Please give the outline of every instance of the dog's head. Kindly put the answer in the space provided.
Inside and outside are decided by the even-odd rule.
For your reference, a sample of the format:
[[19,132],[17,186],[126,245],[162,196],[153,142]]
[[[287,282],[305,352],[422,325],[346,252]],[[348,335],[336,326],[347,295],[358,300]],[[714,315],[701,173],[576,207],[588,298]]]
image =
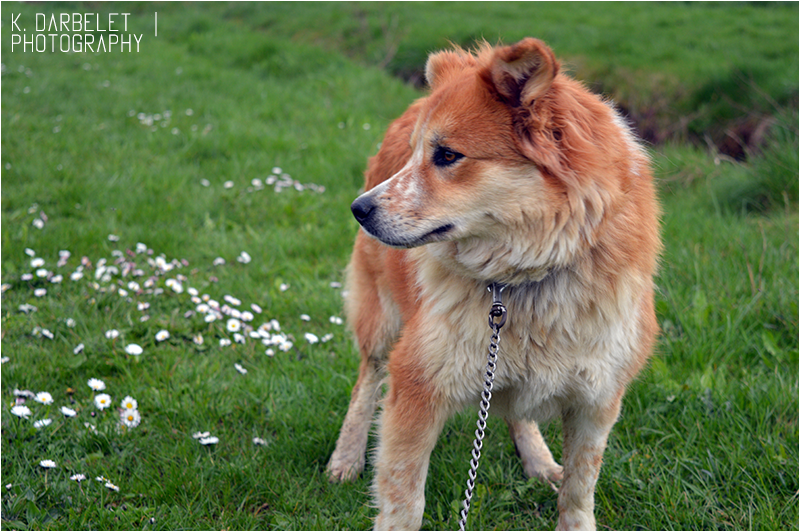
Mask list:
[[[526,254],[531,267],[548,267],[578,244],[556,240],[566,231],[572,240],[599,222],[607,195],[584,192],[600,183],[622,156],[619,144],[624,128],[609,107],[576,82],[559,73],[559,66],[551,49],[539,40],[528,38],[513,45],[493,48],[485,44],[475,55],[460,49],[436,53],[427,60],[426,75],[432,91],[417,107],[417,119],[410,138],[406,164],[397,173],[357,198],[350,209],[367,234],[392,247],[412,247],[443,241],[456,242],[462,249],[483,247],[484,253],[497,257],[497,250],[488,250],[486,242],[499,239],[505,242],[505,254]],[[581,227],[568,227],[566,219],[573,219]]]

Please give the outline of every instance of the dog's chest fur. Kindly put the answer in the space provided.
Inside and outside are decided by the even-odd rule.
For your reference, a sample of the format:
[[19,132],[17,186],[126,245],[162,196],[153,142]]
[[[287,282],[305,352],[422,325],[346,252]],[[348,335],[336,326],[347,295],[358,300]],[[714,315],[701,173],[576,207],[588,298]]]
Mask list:
[[[545,421],[573,404],[589,404],[601,402],[619,390],[619,373],[627,373],[638,349],[637,331],[641,304],[633,294],[641,294],[641,288],[633,278],[617,283],[615,292],[605,293],[603,287],[587,284],[576,271],[554,269],[542,279],[507,288],[503,294],[503,301],[508,310],[508,319],[500,334],[500,344],[492,407],[501,415]],[[487,321],[492,300],[486,283],[470,280],[452,273],[424,249],[411,251],[417,265],[417,280],[421,296],[419,311],[423,316],[415,333],[419,337],[422,364],[427,378],[436,381],[454,410],[476,403],[482,390],[491,330]]]

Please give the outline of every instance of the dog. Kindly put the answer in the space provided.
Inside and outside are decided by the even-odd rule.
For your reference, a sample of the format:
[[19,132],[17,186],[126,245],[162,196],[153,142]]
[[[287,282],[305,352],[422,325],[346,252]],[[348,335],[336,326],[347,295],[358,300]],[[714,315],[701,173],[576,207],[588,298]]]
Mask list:
[[[551,49],[538,39],[528,38],[509,46],[479,44],[472,52],[457,47],[430,55],[424,70],[430,91],[390,125],[378,153],[367,164],[365,191],[350,207],[360,226],[346,274],[345,311],[362,357],[349,408],[327,470],[332,481],[353,480],[364,469],[367,440],[381,386],[388,370],[388,387],[379,418],[374,484],[377,507],[376,530],[419,529],[424,515],[424,489],[431,452],[446,420],[456,411],[479,405],[491,331],[486,320],[493,300],[486,287],[495,282],[508,286],[503,293],[508,319],[502,331],[491,406],[492,415],[504,416],[526,474],[552,484],[558,492],[558,529],[595,529],[594,491],[609,434],[619,415],[623,393],[650,357],[658,330],[654,309],[654,281],[660,249],[659,210],[647,153],[614,107],[563,73]],[[563,432],[562,466],[556,463],[537,426],[560,415]]]

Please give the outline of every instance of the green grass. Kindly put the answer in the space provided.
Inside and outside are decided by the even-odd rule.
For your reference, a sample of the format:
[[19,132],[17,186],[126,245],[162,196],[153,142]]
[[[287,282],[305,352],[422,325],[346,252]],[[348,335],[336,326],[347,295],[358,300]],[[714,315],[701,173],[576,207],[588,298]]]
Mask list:
[[[691,127],[703,132],[702,121],[761,99],[776,123],[763,149],[741,164],[675,140],[651,147],[664,206],[664,246],[656,308],[663,331],[654,359],[630,389],[598,482],[596,513],[599,527],[619,529],[798,529],[798,269],[797,156],[797,9],[787,6],[640,4],[494,4],[203,4],[114,4],[115,11],[130,12],[129,27],[145,35],[140,54],[11,53],[8,30],[2,36],[2,356],[2,510],[2,529],[361,529],[371,527],[370,468],[354,484],[330,485],[323,474],[355,382],[358,360],[346,329],[327,318],[341,315],[341,293],[329,283],[341,280],[357,227],[347,207],[362,185],[362,172],[388,124],[420,93],[395,78],[421,68],[428,50],[481,37],[510,41],[527,34],[543,37],[593,87],[658,103],[665,93],[682,96],[674,112],[697,113]],[[481,530],[553,528],[557,499],[547,486],[525,479],[502,422],[491,417],[470,525]],[[464,487],[475,414],[468,411],[448,423],[431,460],[424,528],[453,528]],[[185,289],[190,286],[218,301],[228,294],[263,308],[252,325],[275,318],[294,340],[294,349],[269,357],[254,339],[222,348],[218,339],[234,337],[221,322],[183,314],[196,307]],[[135,250],[137,243],[187,264],[155,278],[161,294],[136,293],[119,274],[108,283],[94,278],[100,258],[113,263],[116,251]],[[103,378],[116,405],[127,394],[138,400],[142,424],[119,431],[116,412],[95,410],[89,378]],[[51,392],[52,406],[27,401],[35,419],[50,417],[53,424],[40,429],[10,413],[15,389]],[[757,72],[759,90],[723,98],[697,98],[737,72]],[[3,4],[1,17],[7,28],[11,13],[108,11],[108,5]],[[324,186],[326,191],[255,189],[250,181],[267,178],[276,165],[300,183]],[[22,281],[22,274],[35,272],[25,248],[31,248],[63,282]],[[561,453],[560,426],[556,421],[544,430],[557,459]],[[155,272],[142,253],[129,256],[144,272],[140,285]],[[204,448],[191,436],[209,430],[220,442]],[[303,333],[334,334],[328,343],[308,344]],[[85,255],[92,263],[81,280],[69,280]],[[166,286],[166,279],[185,276],[182,294]],[[145,348],[138,358],[124,353],[129,342]],[[116,493],[93,479],[102,475],[121,488]],[[72,253],[65,267],[55,265],[63,248]],[[79,410],[77,418],[63,418],[61,405]],[[153,38],[153,11],[159,11],[159,38]],[[158,344],[155,333],[168,329],[171,339]],[[90,478],[80,485],[68,478],[76,472]],[[113,342],[103,334],[112,327],[122,334]],[[246,265],[235,260],[243,250],[253,257]],[[46,472],[38,464],[48,458],[58,463]],[[137,114],[163,116],[144,125]],[[34,333],[37,327],[53,332],[53,340]],[[26,303],[39,309],[28,314],[18,311]],[[44,229],[32,225],[45,212]]]

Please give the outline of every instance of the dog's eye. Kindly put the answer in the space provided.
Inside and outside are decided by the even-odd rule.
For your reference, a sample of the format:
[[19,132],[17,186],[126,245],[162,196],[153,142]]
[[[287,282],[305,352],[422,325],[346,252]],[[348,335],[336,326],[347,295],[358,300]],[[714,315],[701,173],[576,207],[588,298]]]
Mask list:
[[434,152],[433,159],[435,166],[448,166],[455,163],[464,156],[457,152],[446,147],[438,146]]

